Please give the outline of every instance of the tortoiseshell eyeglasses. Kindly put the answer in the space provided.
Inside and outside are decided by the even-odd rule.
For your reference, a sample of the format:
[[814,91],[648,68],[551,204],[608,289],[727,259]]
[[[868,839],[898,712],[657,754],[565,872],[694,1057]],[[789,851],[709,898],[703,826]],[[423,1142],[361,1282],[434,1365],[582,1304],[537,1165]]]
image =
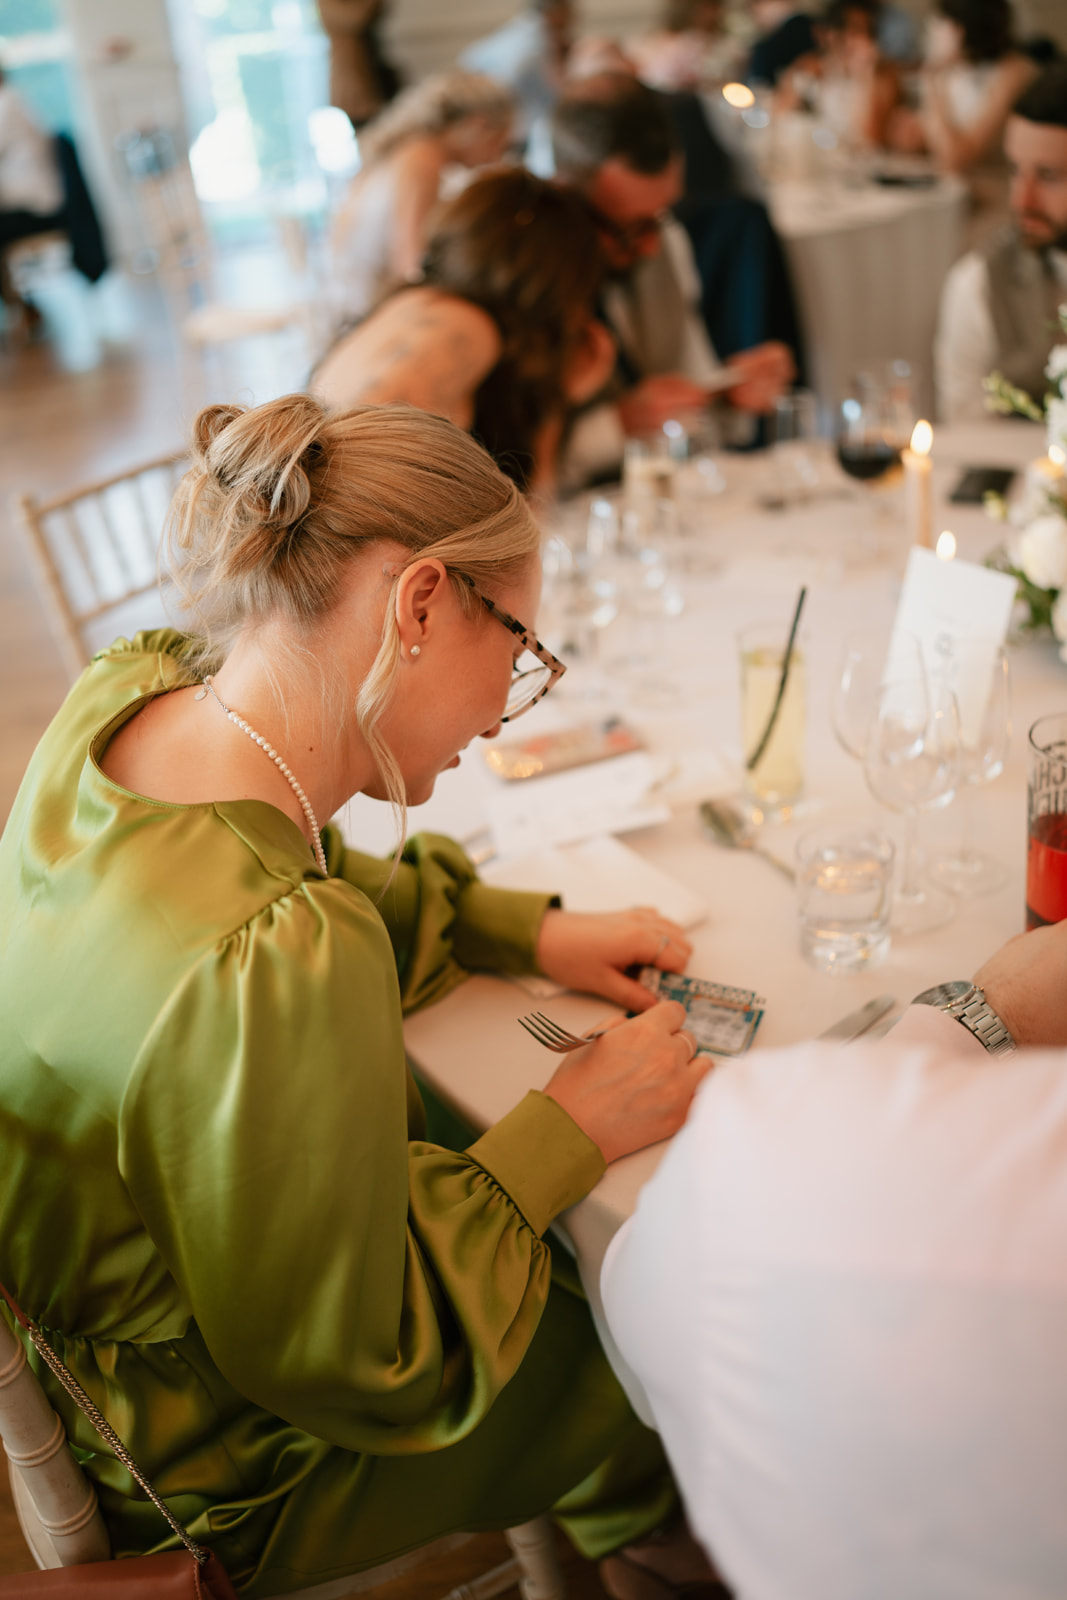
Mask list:
[[536,704],[562,676],[566,670],[565,665],[516,619],[478,589],[470,577],[460,572],[460,577],[491,614],[498,621],[521,642],[524,648],[514,665],[506,706],[501,722],[513,721]]

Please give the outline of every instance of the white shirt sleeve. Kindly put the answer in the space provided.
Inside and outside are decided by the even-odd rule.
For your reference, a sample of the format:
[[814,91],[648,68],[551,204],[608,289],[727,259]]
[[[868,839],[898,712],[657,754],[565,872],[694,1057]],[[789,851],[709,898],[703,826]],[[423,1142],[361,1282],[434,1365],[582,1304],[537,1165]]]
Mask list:
[[990,306],[988,271],[984,259],[976,252],[971,252],[955,264],[948,273],[942,290],[934,354],[935,380],[939,420],[947,423],[988,417],[982,384],[996,363],[996,338]]
[[901,1028],[876,1044],[758,1052],[716,1068],[700,1088],[687,1122],[642,1193],[634,1218],[606,1257],[601,1287],[610,1332],[645,1390],[694,1527],[741,1600],[856,1600],[857,1596],[934,1596],[941,1600],[1002,1600],[1010,1592],[1050,1600],[1067,1595],[1067,1522],[1061,1510],[1067,1473],[1067,1051],[1021,1052],[1003,1061],[972,1053],[965,1028],[930,1008],[915,1007],[907,1019],[927,1040],[909,1042]]

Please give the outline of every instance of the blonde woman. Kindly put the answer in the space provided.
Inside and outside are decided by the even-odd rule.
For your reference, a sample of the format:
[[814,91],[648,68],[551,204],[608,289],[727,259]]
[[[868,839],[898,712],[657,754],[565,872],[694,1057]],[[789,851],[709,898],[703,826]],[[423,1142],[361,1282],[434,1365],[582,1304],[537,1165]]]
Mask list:
[[[561,670],[529,632],[539,587],[538,534],[518,490],[454,425],[403,406],[329,415],[304,395],[249,410],[218,406],[201,413],[173,519],[180,578],[199,613],[199,637],[159,632],[116,643],[84,672],[34,755],[0,846],[0,1277],[30,1311],[196,1538],[213,1547],[245,1595],[266,1596],[354,1572],[453,1529],[515,1524],[567,1497],[563,1524],[589,1557],[639,1540],[622,1562],[661,1563],[685,1536],[640,1542],[676,1505],[655,1439],[636,1423],[601,1354],[584,1303],[555,1283],[544,1229],[617,1158],[680,1126],[700,1072],[679,1006],[655,1003],[624,971],[635,960],[680,970],[690,951],[681,929],[648,911],[604,918],[569,915],[544,898],[483,888],[461,850],[441,837],[412,838],[396,867],[349,850],[325,821],[355,791],[404,804],[424,800],[467,743],[535,702]],[[473,967],[541,971],[642,1012],[565,1060],[548,1084],[460,1153],[426,1141],[423,1104],[404,1060],[402,1012],[444,995]],[[118,1556],[158,1545],[159,1517],[47,1377],[49,1395],[87,1459]]]
[[442,177],[447,167],[474,168],[499,161],[510,143],[514,106],[510,92],[486,76],[455,70],[434,76],[404,92],[359,135],[362,165],[333,223],[330,245],[331,298],[338,321],[362,318],[394,288],[417,277],[425,244],[425,223],[439,196]]

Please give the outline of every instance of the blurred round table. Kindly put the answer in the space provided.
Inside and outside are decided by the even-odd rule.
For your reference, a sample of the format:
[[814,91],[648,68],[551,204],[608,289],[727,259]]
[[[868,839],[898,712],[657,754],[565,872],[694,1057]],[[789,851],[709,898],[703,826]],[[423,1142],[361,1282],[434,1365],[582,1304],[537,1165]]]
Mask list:
[[966,186],[956,177],[940,178],[928,187],[883,185],[873,181],[851,184],[829,177],[809,182],[783,181],[771,183],[766,200],[786,250],[805,334],[810,384],[828,413],[838,406],[856,372],[899,358],[911,365],[918,414],[933,416],[932,353],[940,293],[946,272],[959,255],[967,202]]

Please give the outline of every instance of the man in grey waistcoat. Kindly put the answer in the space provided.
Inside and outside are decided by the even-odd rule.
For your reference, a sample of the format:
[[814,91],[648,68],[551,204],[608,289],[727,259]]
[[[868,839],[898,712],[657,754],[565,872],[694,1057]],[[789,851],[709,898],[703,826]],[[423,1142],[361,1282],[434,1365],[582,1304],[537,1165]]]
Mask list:
[[1048,386],[1044,371],[1052,345],[1063,341],[1057,320],[1057,306],[1067,302],[1067,61],[1047,68],[1018,98],[1006,125],[1004,149],[1012,170],[1011,221],[978,249],[964,256],[948,273],[942,294],[935,352],[935,374],[940,418],[946,422],[986,416],[982,379],[995,368],[1041,403]]

